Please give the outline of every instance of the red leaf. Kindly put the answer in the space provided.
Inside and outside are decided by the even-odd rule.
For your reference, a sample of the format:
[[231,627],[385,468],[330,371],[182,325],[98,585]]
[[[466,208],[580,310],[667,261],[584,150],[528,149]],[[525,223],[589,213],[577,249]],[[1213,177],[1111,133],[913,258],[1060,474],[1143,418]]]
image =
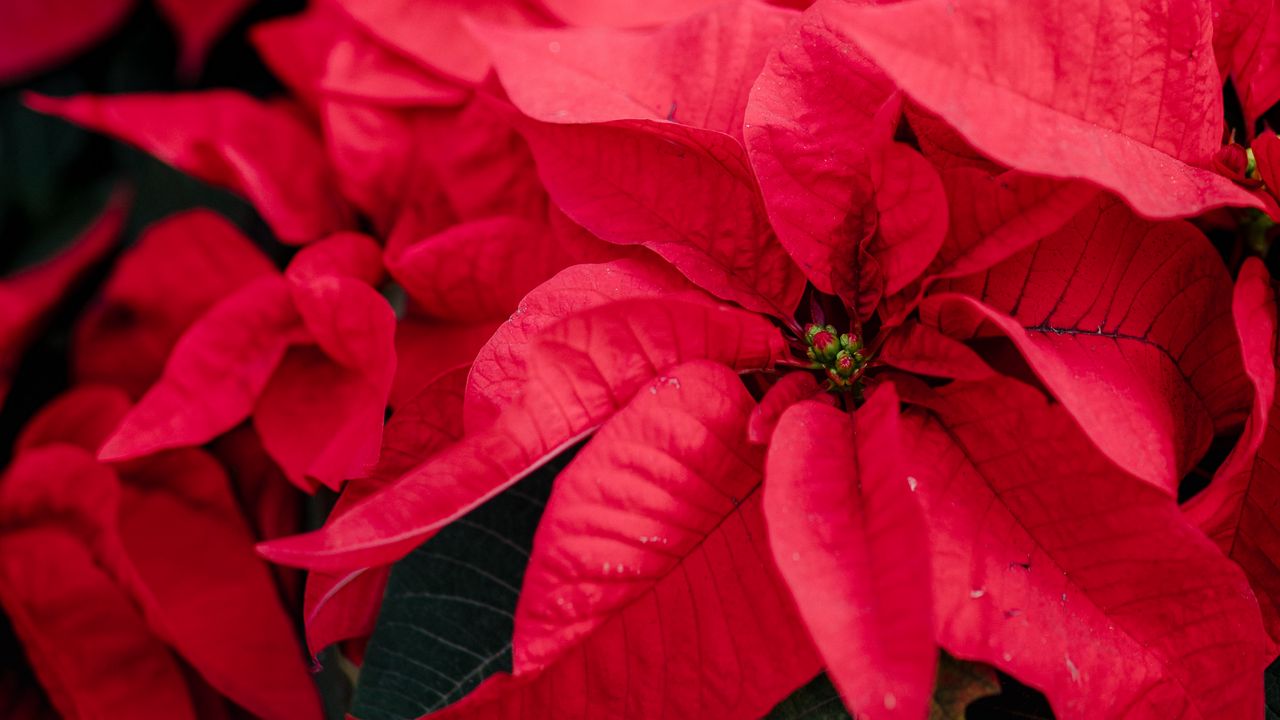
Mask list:
[[660,296],[693,301],[705,297],[667,264],[655,258],[633,258],[596,265],[570,266],[526,295],[508,321],[500,325],[475,356],[468,382],[464,412],[465,426],[472,432],[485,428],[508,406],[518,401],[527,377],[526,366],[531,342],[539,333],[571,314],[624,299]]
[[123,227],[131,202],[131,194],[117,191],[94,222],[74,240],[72,245],[50,260],[19,272],[0,281],[0,396],[2,404],[15,371],[27,346],[47,317],[86,271],[105,256],[114,246]]
[[247,285],[212,308],[183,335],[174,348],[160,380],[145,395],[102,449],[99,457],[110,461],[142,456],[161,449],[203,444],[247,418],[290,344],[306,337],[301,321],[292,304],[287,283],[277,276],[266,276]]
[[464,87],[426,71],[408,59],[384,46],[357,27],[350,26],[340,35],[328,56],[321,83],[325,94],[351,100],[401,107],[444,106],[462,104],[468,97],[470,92]]
[[397,479],[434,454],[464,435],[462,420],[464,392],[469,371],[466,366],[447,371],[413,397],[397,406],[384,431],[378,463],[369,476],[371,481],[385,483]]
[[128,717],[143,720],[180,720],[196,718],[183,677],[167,648],[151,634],[135,606],[95,562],[91,552],[70,534],[50,526],[38,525],[0,534],[0,604],[14,626],[41,683],[59,714],[66,717]]
[[288,351],[259,396],[254,411],[254,423],[268,451],[294,483],[305,489],[312,480],[335,488],[346,478],[363,477],[377,460],[385,411],[396,365],[394,348],[395,316],[387,301],[365,283],[374,282],[383,274],[379,248],[369,238],[355,233],[333,236],[300,252],[287,270],[292,299],[316,347],[296,347]]
[[348,201],[371,219],[379,232],[385,232],[392,224],[401,208],[415,188],[415,178],[423,172],[419,165],[424,162],[423,138],[438,131],[439,119],[432,115],[327,96],[320,109],[324,130],[325,149],[333,166],[338,188]]
[[[100,466],[60,460],[64,467],[48,466],[26,478],[7,481],[7,494],[0,494],[0,514],[41,503],[43,518],[74,513],[74,526],[115,579],[142,608],[152,630],[175,647],[216,689],[260,716],[271,718],[318,717],[320,704],[297,649],[292,626],[282,606],[269,569],[253,552],[254,536],[242,518],[225,472],[212,457],[199,450],[186,448],[119,465],[120,480]],[[67,442],[83,442],[92,449],[105,428],[118,421],[129,404],[119,389],[86,387],[71,391],[45,410],[24,434],[22,459],[46,450],[68,450]]]
[[[1257,170],[1267,189],[1273,196],[1280,197],[1280,137],[1268,130],[1257,136],[1252,143],[1252,149],[1256,160]],[[1280,10],[1276,13],[1280,16]]]
[[[216,440],[211,449],[229,475],[232,487],[242,513],[249,522],[257,540],[262,541],[293,534],[301,530],[303,522],[303,498],[295,487],[288,482],[283,472],[266,451],[259,436],[249,425],[242,425]],[[303,576],[297,570],[280,566],[271,566],[277,582],[282,589],[288,609],[295,607],[301,598]]]
[[416,312],[455,322],[477,322],[506,319],[528,292],[569,265],[606,261],[626,252],[585,233],[554,235],[549,225],[509,216],[501,216],[459,224],[407,247],[388,264],[391,273],[414,301]]
[[945,191],[937,172],[917,151],[902,143],[891,143],[871,159],[871,175],[875,188],[874,200],[878,215],[878,226],[866,249],[877,261],[886,279],[885,292],[896,293],[921,274],[934,258],[947,233],[948,219]]
[[994,175],[970,168],[957,168],[941,174],[949,208],[950,226],[946,238],[925,275],[930,278],[956,277],[985,270],[1041,239],[1057,231],[1072,218],[1096,200],[1099,191],[1087,183],[1062,181],[1038,177],[1015,171]]
[[[759,492],[764,450],[746,446],[746,424],[754,403],[735,373],[724,366],[693,361],[673,369],[667,377],[654,380],[619,411],[561,474],[538,529],[515,618],[513,663],[518,680],[509,692],[486,704],[483,689],[441,717],[758,717],[817,672],[818,663],[767,552]],[[630,680],[623,689],[616,680],[625,676]]]
[[528,356],[528,378],[520,402],[506,409],[489,428],[474,434],[430,459],[383,491],[332,521],[322,531],[262,545],[260,551],[273,561],[327,571],[389,563],[399,558],[439,529],[512,484],[594,430],[651,379],[690,359],[708,359],[722,362],[740,371],[770,367],[783,348],[778,330],[757,316],[719,305],[653,298],[616,302],[573,315],[540,332]]
[[1059,717],[1124,717],[1160,719],[1179,717],[1257,717],[1261,709],[1261,669],[1268,663],[1261,650],[1257,606],[1241,573],[1198,531],[1182,519],[1173,497],[1124,473],[1095,450],[1062,406],[1048,403],[1038,392],[1007,379],[982,383],[958,383],[939,390],[927,408],[907,413],[903,436],[914,444],[905,451],[927,520],[934,557],[934,598],[939,642],[953,655],[990,663],[1045,692]]
[[957,131],[936,115],[908,100],[903,103],[903,113],[915,137],[923,155],[940,171],[950,170],[965,167],[981,170],[986,174],[993,175],[1003,172],[1005,168],[993,162],[970,145]]
[[881,347],[877,359],[880,363],[916,374],[959,380],[982,380],[995,374],[991,367],[972,349],[929,326],[913,321],[908,321],[892,331]]
[[169,353],[181,334],[214,304],[256,278],[276,272],[268,258],[222,217],[202,209],[178,213],[145,228],[138,242],[119,259],[98,300],[86,313],[76,327],[73,350],[74,375],[79,382],[110,383],[138,398],[160,376]]
[[408,57],[426,69],[464,83],[477,84],[486,76],[490,66],[487,52],[463,24],[463,16],[491,23],[521,27],[548,25],[550,21],[536,4],[522,0],[441,0],[426,3],[413,0],[339,0],[339,5],[367,31],[392,49]]
[[808,401],[794,406],[781,417],[769,448],[763,505],[773,557],[847,706],[856,714],[889,718],[922,718],[931,698],[938,653],[933,637],[933,613],[930,598],[930,546],[923,519],[904,466],[897,395],[890,384],[881,388],[851,417],[836,408]]
[[331,51],[345,32],[351,21],[344,13],[327,3],[310,3],[303,12],[255,24],[248,31],[249,40],[268,67],[309,110],[316,111],[321,101],[320,85]]
[[549,193],[569,217],[602,239],[615,243],[642,245],[657,253],[706,291],[751,310],[789,318],[803,291],[804,278],[772,233],[744,152],[735,140],[724,135],[673,125],[645,128],[621,121],[604,125],[557,125],[527,121],[521,127],[533,150]]
[[1218,65],[1224,75],[1229,73],[1243,109],[1246,135],[1251,138],[1256,121],[1280,99],[1280,38],[1276,35],[1280,27],[1280,14],[1271,0],[1212,0],[1213,20],[1213,46]]
[[323,717],[318,696],[298,649],[291,621],[282,606],[268,567],[253,552],[254,537],[238,511],[225,473],[211,457],[198,449],[182,449],[159,455],[123,469],[124,491],[119,519],[120,539],[140,582],[140,600],[153,627],[187,659],[212,686],[259,717],[285,719]]
[[841,15],[841,28],[915,100],[941,116],[978,149],[1008,167],[1054,177],[1087,179],[1119,194],[1141,214],[1153,218],[1186,217],[1223,205],[1259,207],[1258,201],[1231,181],[1206,169],[1221,140],[1222,96],[1210,42],[1210,7],[1206,0],[1165,3],[1160,0],[1130,0],[1105,10],[1086,0],[1056,0],[1028,3],[1011,0],[979,0],[956,6],[945,0],[921,0],[882,7],[854,8]]
[[1062,230],[984,273],[938,284],[938,289],[949,293],[928,299],[921,308],[922,320],[958,338],[1004,333],[1010,337],[1039,377],[1079,422],[1091,439],[1121,467],[1169,492],[1207,448],[1215,431],[1239,422],[1249,402],[1248,382],[1240,370],[1240,356],[1234,334],[1224,319],[1230,314],[1230,280],[1217,253],[1199,231],[1184,223],[1152,223],[1138,219],[1117,201],[1103,199],[1071,220]]
[[190,0],[155,0],[157,7],[173,28],[177,36],[179,46],[178,75],[191,80],[198,77],[208,53],[215,42],[244,11],[252,4],[255,0],[201,0],[197,3]]
[[856,292],[842,282],[841,272],[865,241],[887,278],[887,292],[895,293],[926,267],[946,231],[946,215],[937,211],[943,196],[936,172],[915,151],[891,141],[900,106],[900,97],[890,80],[863,55],[850,49],[850,41],[827,19],[846,10],[851,4],[830,1],[816,4],[771,54],[751,94],[744,131],[751,162],[758,176],[769,213],[782,243],[819,290],[843,296]]
[[130,94],[107,96],[80,95],[69,98],[52,98],[29,93],[23,98],[32,109],[59,117],[138,146],[181,171],[209,183],[232,190],[251,201],[282,241],[300,245],[349,225],[349,214],[333,184],[330,168],[317,137],[287,105],[265,104],[234,91],[214,90],[196,93]]
[[754,3],[727,5],[647,34],[588,30],[520,32],[486,28],[483,34],[495,58],[496,69],[515,105],[532,119],[520,122],[550,195],[568,216],[604,240],[622,244],[642,244],[660,254],[706,290],[753,310],[789,317],[803,288],[803,278],[772,233],[739,137],[747,92],[772,42],[794,14]]
[[109,35],[123,21],[135,4],[134,0],[12,0],[6,2],[4,23],[0,23],[0,84],[8,85],[13,81],[41,72],[67,60]]
[[[335,490],[345,479],[365,476],[376,463],[391,375],[371,376],[360,370],[335,363],[314,345],[290,348],[272,375],[253,407],[253,424],[268,452],[295,485],[307,492],[313,492],[318,482]],[[389,343],[391,327],[387,327],[385,340]]]
[[1247,373],[1255,389],[1253,410],[1237,446],[1216,473],[1210,486],[1183,506],[1185,516],[1205,533],[1246,572],[1261,607],[1264,621],[1271,638],[1272,655],[1280,641],[1280,531],[1273,520],[1280,496],[1280,411],[1276,411],[1277,337],[1276,293],[1264,264],[1252,258],[1242,267],[1235,291],[1233,309]]
[[642,128],[674,124],[726,134],[740,141],[748,94],[772,46],[797,16],[794,12],[760,3],[726,3],[647,32],[602,29],[550,29],[483,27],[476,30],[491,52],[496,70],[512,102],[529,117],[545,122],[587,124],[625,120],[648,121]]
[[397,360],[397,372],[389,399],[393,409],[401,406],[446,372],[462,367],[468,367],[500,326],[496,321],[471,324],[452,324],[406,317],[397,322],[395,340]]
[[804,372],[794,372],[783,375],[775,384],[770,387],[751,415],[748,425],[748,440],[754,444],[767,444],[774,432],[778,422],[783,413],[792,406],[805,400],[813,399],[817,402],[834,405],[834,396],[825,393],[812,373]]

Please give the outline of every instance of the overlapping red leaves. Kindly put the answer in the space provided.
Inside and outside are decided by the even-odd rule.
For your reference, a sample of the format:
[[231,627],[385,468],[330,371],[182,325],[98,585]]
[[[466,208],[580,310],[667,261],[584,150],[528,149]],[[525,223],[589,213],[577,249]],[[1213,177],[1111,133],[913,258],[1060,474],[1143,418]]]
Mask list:
[[[1258,120],[1280,97],[1280,8],[1249,0],[951,0],[764,2],[317,0],[302,14],[255,26],[251,37],[293,96],[263,101],[232,91],[27,99],[30,106],[139,146],[186,173],[244,196],[295,254],[282,271],[219,217],[197,210],[154,224],[122,257],[74,333],[74,388],[30,423],[0,488],[0,599],[54,705],[67,716],[188,717],[211,695],[266,717],[313,717],[320,711],[269,571],[252,553],[308,571],[302,616],[310,652],[370,634],[391,563],[570,447],[586,443],[559,477],[537,532],[515,615],[511,667],[436,715],[451,718],[758,718],[824,668],[857,717],[924,718],[940,653],[993,666],[1043,692],[1060,718],[1250,718],[1262,715],[1262,672],[1280,648],[1280,418],[1276,418],[1277,294],[1264,257],[1280,184],[1280,142]],[[2,337],[6,376],[46,308],[111,239],[123,209],[113,208],[70,254],[0,287],[18,322]],[[39,53],[7,46],[0,75],[30,71],[59,43],[75,48],[112,19],[84,14],[82,28],[59,27]],[[321,529],[297,536],[286,481],[309,493],[324,485],[343,493]],[[189,68],[232,10],[183,10]],[[1201,469],[1214,438],[1240,437],[1221,467]],[[1224,78],[1234,86],[1247,127],[1225,125]],[[1209,487],[1179,505],[1184,477],[1209,472]],[[28,27],[42,27],[44,6],[28,2]]]

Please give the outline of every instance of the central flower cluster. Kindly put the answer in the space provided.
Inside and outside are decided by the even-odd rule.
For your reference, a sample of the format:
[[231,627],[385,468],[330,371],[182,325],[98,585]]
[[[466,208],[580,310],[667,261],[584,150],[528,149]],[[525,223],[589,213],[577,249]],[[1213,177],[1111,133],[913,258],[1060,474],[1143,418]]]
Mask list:
[[834,388],[844,390],[853,388],[865,362],[861,352],[864,346],[858,337],[849,333],[838,334],[834,326],[811,323],[806,327],[805,338],[808,345],[806,352],[807,356],[814,364],[814,368],[823,370]]

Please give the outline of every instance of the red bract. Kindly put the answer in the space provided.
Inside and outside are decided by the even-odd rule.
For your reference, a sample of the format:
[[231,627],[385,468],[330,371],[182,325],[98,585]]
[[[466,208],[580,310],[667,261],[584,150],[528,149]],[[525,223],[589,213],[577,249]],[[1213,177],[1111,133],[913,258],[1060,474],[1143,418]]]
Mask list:
[[[857,717],[921,718],[932,708],[960,715],[997,669],[1043,692],[1059,718],[1232,718],[1258,715],[1261,673],[1280,647],[1276,454],[1277,294],[1261,261],[1275,232],[1280,138],[1254,126],[1276,96],[1270,3],[1194,0],[1113,2],[992,0],[820,1],[802,12],[760,2],[342,0],[254,28],[254,44],[298,100],[260,102],[231,92],[32,100],[33,105],[139,144],[174,165],[248,197],[281,241],[303,245],[280,273],[228,224],[196,211],[155,224],[122,259],[76,332],[75,376],[119,389],[79,389],[28,424],[0,501],[25,523],[0,541],[48,557],[102,602],[90,616],[41,614],[71,591],[20,559],[0,561],[0,595],[55,702],[114,711],[150,671],[166,689],[138,711],[183,718],[223,695],[259,714],[309,713],[274,597],[246,548],[309,573],[300,605],[312,656],[335,644],[363,667],[355,714],[377,711],[381,691],[446,718],[759,718],[823,669]],[[58,644],[98,618],[119,630],[89,639],[136,659],[111,683]],[[299,536],[295,488],[326,486],[343,491],[319,529]],[[1236,85],[1247,127],[1224,133],[1223,77]],[[956,687],[955,660],[978,661],[976,688]],[[1244,428],[1233,452],[1215,471],[1211,446]],[[543,507],[533,488],[571,451]],[[514,497],[534,513],[486,525]],[[232,486],[257,528],[250,536],[228,489]],[[272,641],[259,653],[235,643],[257,633]],[[495,545],[519,570],[486,566]],[[1214,477],[1197,495],[1187,477]]]
[[1048,388],[1078,420],[1099,447],[1126,470],[1170,491],[1207,448],[1214,432],[1239,422],[1250,401],[1234,333],[1224,320],[1230,313],[1229,277],[1201,233],[1183,223],[1154,224],[1136,218],[1121,204],[1104,198],[1075,217],[1062,230],[981,274],[938,284],[921,311],[923,319],[958,338],[990,333],[992,327],[1009,336]]
[[134,0],[16,0],[5,5],[4,22],[0,24],[0,82],[4,83],[42,71],[84,49],[103,38],[119,24],[134,5]]
[[[59,709],[69,716],[113,712],[124,704],[145,717],[193,717],[191,707],[204,705],[187,688],[170,648],[185,660],[217,691],[263,718],[319,717],[319,704],[269,572],[252,552],[253,535],[239,513],[225,471],[211,456],[197,449],[183,449],[124,464],[100,465],[90,455],[130,406],[126,395],[112,388],[84,386],[55,401],[25,430],[16,447],[17,460],[0,484],[0,513],[12,518],[4,542],[17,544],[6,558],[43,557],[46,566],[10,562],[0,601],[19,622],[19,632],[41,651],[32,661]],[[94,597],[81,617],[45,613],[41,608],[65,606],[75,586]],[[111,670],[92,668],[98,661],[111,662]],[[40,546],[21,543],[46,541],[49,554]]]
[[[333,187],[329,170],[314,133],[288,105],[263,103],[233,91],[210,91],[202,93],[167,95],[79,96],[64,100],[28,94],[26,102],[33,109],[62,117],[137,145],[180,170],[240,194],[254,204],[283,241],[295,244],[310,242],[349,225],[349,216]],[[185,128],[181,134],[171,132],[174,126]]]
[[317,482],[335,487],[344,479],[365,474],[376,461],[384,411],[395,367],[393,344],[394,319],[390,307],[368,284],[378,282],[382,273],[378,249],[363,235],[336,235],[298,254],[284,275],[266,275],[246,285],[214,306],[179,339],[161,376],[103,447],[101,457],[112,460],[135,458],[163,449],[205,443],[252,415],[266,449],[295,483],[307,489]]
[[198,210],[172,216],[151,226],[118,261],[99,298],[78,323],[75,334],[74,371],[77,381],[117,385],[137,398],[158,378],[175,343],[185,330],[216,303],[258,277],[275,272],[269,260],[223,218],[207,211]]
[[1245,570],[1260,602],[1273,650],[1280,641],[1280,582],[1275,571],[1280,552],[1280,534],[1270,516],[1280,501],[1280,476],[1276,471],[1280,441],[1274,407],[1277,353],[1276,297],[1272,281],[1261,263],[1251,259],[1242,269],[1236,288],[1233,308],[1237,328],[1244,351],[1244,365],[1255,391],[1253,410],[1237,447],[1220,468],[1208,489],[1185,505],[1186,516],[1204,531]]
[[1062,407],[1048,404],[1040,394],[1011,380],[994,380],[984,384],[955,384],[906,415],[907,458],[929,525],[935,560],[933,582],[938,641],[955,655],[988,661],[1043,689],[1057,712],[1067,717],[1113,716],[1120,707],[1125,717],[1252,717],[1260,709],[1259,670],[1265,663],[1255,601],[1239,570],[1181,517],[1174,501],[1164,492],[1124,473],[1092,448]]
[[1144,0],[1129,0],[1105,12],[1083,0],[1025,3],[1014,0],[977,0],[953,5],[944,0],[920,0],[883,7],[851,9],[839,15],[840,26],[908,95],[942,117],[979,150],[1009,167],[1055,177],[1088,179],[1120,195],[1142,215],[1159,218],[1182,217],[1225,205],[1258,207],[1249,194],[1207,168],[1222,138],[1222,95],[1214,62],[1210,2],[1197,0],[1169,4]]

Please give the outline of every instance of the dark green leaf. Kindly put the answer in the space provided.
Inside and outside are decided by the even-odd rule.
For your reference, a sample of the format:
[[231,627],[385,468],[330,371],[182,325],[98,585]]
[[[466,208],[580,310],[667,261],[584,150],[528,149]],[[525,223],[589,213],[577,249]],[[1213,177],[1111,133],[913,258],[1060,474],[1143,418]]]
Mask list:
[[1266,720],[1280,720],[1280,658],[1269,666],[1265,672],[1265,694]]
[[356,690],[353,714],[362,720],[397,720],[416,717],[460,699],[491,673],[510,670],[513,618],[534,535],[555,476],[569,460],[567,454],[446,528],[394,566]]
[[822,673],[780,703],[771,711],[765,720],[852,720],[852,716],[847,712],[837,691],[826,674]]

